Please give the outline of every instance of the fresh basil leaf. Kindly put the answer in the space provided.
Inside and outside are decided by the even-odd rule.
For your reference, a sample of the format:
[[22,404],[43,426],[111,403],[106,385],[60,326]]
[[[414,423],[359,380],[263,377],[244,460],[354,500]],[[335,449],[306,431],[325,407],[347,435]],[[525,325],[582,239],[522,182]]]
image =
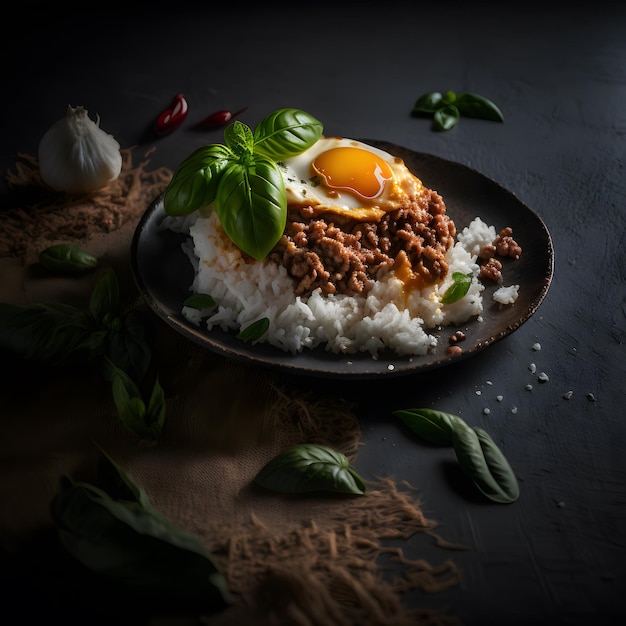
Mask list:
[[458,416],[429,409],[408,409],[393,412],[414,432],[434,444],[443,445],[452,445],[462,470],[484,496],[495,502],[508,503],[515,501],[519,496],[519,488],[516,477],[507,460],[487,432],[477,427],[470,427]]
[[108,349],[110,331],[105,329],[95,329],[84,338],[79,347],[86,350],[90,357],[91,358],[97,357],[106,354]]
[[93,572],[114,580],[127,590],[145,600],[168,605],[186,602],[200,603],[210,612],[221,610],[232,602],[225,580],[202,541],[190,532],[176,526],[154,509],[145,493],[120,469],[105,458],[103,462],[110,465],[107,472],[110,484],[112,475],[117,472],[120,476],[113,480],[112,492],[107,492],[106,487],[84,482],[76,482],[66,476],[61,477],[58,490],[51,502],[50,511],[63,547],[76,559]]
[[252,342],[261,338],[269,328],[270,322],[267,317],[263,317],[248,325],[237,334],[237,338],[247,342]]
[[111,364],[113,369],[112,380],[112,392],[115,405],[121,421],[129,430],[143,439],[158,440],[161,434],[165,413],[165,403],[163,391],[157,379],[151,394],[148,406],[144,402],[139,388],[127,373]]
[[61,274],[73,275],[80,274],[93,270],[98,266],[98,259],[78,246],[73,244],[59,244],[48,247],[39,254],[39,263],[45,268],[50,271]]
[[247,254],[257,260],[263,260],[276,244],[282,235],[286,224],[287,206],[284,182],[280,169],[276,163],[261,155],[253,154],[248,165],[234,163],[222,174],[216,200],[216,210],[223,228],[231,241]]
[[453,431],[453,445],[457,458],[462,469],[482,494],[489,499],[498,503],[511,503],[519,498],[519,486],[513,470],[504,455],[489,435],[483,430],[477,427],[471,428],[460,421]]
[[490,100],[477,94],[466,92],[458,95],[455,101],[455,105],[463,116],[483,119],[485,120],[503,122],[504,117],[497,105]]
[[266,117],[254,128],[254,151],[276,161],[280,161],[303,152],[317,142],[323,131],[323,124],[311,115],[301,110],[292,108],[285,108],[276,111]]
[[460,113],[458,109],[455,105],[447,105],[436,110],[433,117],[435,130],[446,131],[454,127],[458,122],[460,118]]
[[93,322],[89,316],[73,306],[53,302],[40,304],[24,305],[0,303],[0,347],[11,352],[20,358],[58,365],[66,364],[70,358],[85,347],[85,343],[95,330]]
[[112,383],[114,400],[119,413],[123,413],[131,397],[141,397],[140,392],[136,384],[126,372],[120,368],[116,366],[111,362],[112,372]]
[[442,101],[443,104],[448,105],[455,104],[456,99],[457,97],[454,91],[449,90],[448,89],[443,96]]
[[244,159],[253,153],[254,147],[254,140],[252,131],[247,125],[239,121],[233,123],[224,130],[224,139],[227,146],[238,160]]
[[131,310],[120,318],[120,325],[117,331],[108,333],[105,348],[105,352],[114,364],[127,372],[137,381],[141,381],[146,373],[151,362],[152,352],[147,329],[141,318],[140,314],[135,310]]
[[162,431],[165,418],[166,404],[164,391],[157,377],[153,386],[148,403],[146,416],[146,420],[151,429],[156,435],[158,438]]
[[178,216],[190,214],[194,211],[205,207],[214,201],[217,191],[219,180],[223,172],[236,157],[229,148],[221,144],[211,144],[197,149],[182,162],[175,171],[164,193],[163,202],[164,211],[171,216]]
[[70,360],[91,359],[104,355],[108,356],[114,363],[140,380],[146,372],[151,359],[151,351],[145,327],[134,310],[120,316],[119,291],[116,274],[109,268],[100,278],[90,297],[89,312],[84,312],[74,307],[59,303],[49,303],[30,305],[12,305],[0,302],[0,346],[16,354],[21,358],[35,360],[56,365],[68,364]]
[[418,436],[435,445],[448,446],[452,445],[454,428],[459,419],[454,415],[430,409],[418,408],[413,409],[399,410],[393,412],[392,414],[399,418]]
[[145,404],[142,399],[139,390],[134,382],[123,370],[116,368],[112,379],[112,392],[115,405],[121,422],[131,431],[143,438],[146,438],[144,417],[146,412]]
[[150,502],[145,492],[141,489],[127,476],[116,462],[103,449],[98,446],[101,454],[97,467],[98,481],[101,489],[114,499],[135,502],[139,505],[146,508],[150,508]]
[[431,114],[435,112],[443,103],[443,95],[439,92],[431,92],[424,94],[418,98],[414,105],[413,112]]
[[184,306],[192,308],[199,310],[211,308],[215,306],[215,300],[208,294],[193,294],[184,300],[183,305]]
[[440,131],[447,131],[454,127],[459,121],[461,116],[479,118],[494,121],[504,121],[503,115],[499,108],[490,100],[477,94],[466,92],[457,95],[454,91],[448,91],[443,94],[437,92],[425,93],[414,103],[413,114],[432,114],[434,121],[434,129]]
[[115,272],[108,266],[100,276],[91,294],[89,305],[89,311],[98,325],[102,325],[106,317],[119,316],[120,310],[120,303],[119,284]]
[[452,275],[453,283],[445,291],[440,300],[442,304],[451,304],[463,298],[467,294],[472,283],[473,273],[464,274],[460,272],[454,272]]
[[256,483],[270,490],[286,493],[321,492],[343,493],[361,495],[366,492],[366,483],[358,473],[350,467],[348,460],[344,454],[327,446],[319,444],[298,444],[280,454],[265,465],[254,479]]

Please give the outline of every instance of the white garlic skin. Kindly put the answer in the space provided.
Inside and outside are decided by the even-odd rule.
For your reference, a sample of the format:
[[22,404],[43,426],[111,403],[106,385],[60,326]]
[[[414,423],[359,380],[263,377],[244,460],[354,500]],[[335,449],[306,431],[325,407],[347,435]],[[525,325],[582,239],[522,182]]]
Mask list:
[[122,168],[122,157],[119,144],[112,135],[108,134],[99,127],[99,120],[95,122],[89,118],[87,110],[82,106],[74,107],[68,106],[66,116],[54,123],[44,135],[39,143],[38,154],[41,180],[47,185],[57,191],[75,194],[84,194],[100,189],[119,176]]

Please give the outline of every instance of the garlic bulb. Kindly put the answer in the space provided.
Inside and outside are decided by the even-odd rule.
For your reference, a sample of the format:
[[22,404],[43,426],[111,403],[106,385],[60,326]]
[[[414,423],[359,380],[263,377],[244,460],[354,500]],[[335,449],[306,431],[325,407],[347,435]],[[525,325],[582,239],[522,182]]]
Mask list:
[[38,150],[40,175],[43,182],[55,190],[76,194],[88,193],[101,188],[119,176],[122,168],[122,157],[119,144],[112,135],[106,133],[99,126],[99,120],[95,122],[89,118],[87,110],[80,106],[76,107],[68,106],[66,116],[54,123],[41,139]]

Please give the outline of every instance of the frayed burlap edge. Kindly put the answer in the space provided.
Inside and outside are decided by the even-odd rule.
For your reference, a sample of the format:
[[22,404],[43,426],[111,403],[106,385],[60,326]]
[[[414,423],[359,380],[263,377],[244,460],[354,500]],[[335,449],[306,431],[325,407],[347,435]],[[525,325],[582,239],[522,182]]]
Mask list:
[[[220,615],[206,617],[203,621],[210,626],[222,626],[241,623],[277,626],[378,626],[452,626],[460,623],[442,610],[408,607],[403,600],[406,592],[438,593],[460,584],[460,570],[447,555],[435,566],[422,559],[407,558],[401,548],[385,546],[387,540],[408,539],[418,533],[428,535],[439,547],[452,549],[463,548],[446,542],[435,530],[438,524],[424,515],[413,487],[407,483],[398,484],[389,478],[368,482],[365,496],[342,498],[323,508],[310,508],[311,516],[291,529],[279,530],[263,522],[252,512],[247,520],[237,525],[221,522],[196,530],[203,538],[238,602]],[[296,439],[303,442],[321,442],[341,450],[351,461],[355,461],[360,444],[360,428],[351,406],[340,400],[293,392],[275,385],[276,401],[269,408],[274,428],[289,424]],[[380,566],[385,555],[394,564],[392,571]],[[292,505],[303,507],[302,500],[295,500]]]

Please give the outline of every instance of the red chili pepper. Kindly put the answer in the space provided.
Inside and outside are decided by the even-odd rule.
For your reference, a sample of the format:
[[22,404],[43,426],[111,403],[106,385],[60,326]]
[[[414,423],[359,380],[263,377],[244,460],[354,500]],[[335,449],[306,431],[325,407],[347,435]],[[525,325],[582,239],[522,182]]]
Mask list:
[[155,122],[154,127],[154,132],[160,136],[166,135],[174,131],[181,125],[187,116],[188,110],[188,103],[182,94],[177,94],[174,99],[172,107],[167,109],[162,112]]
[[201,121],[198,125],[207,129],[213,129],[218,128],[226,124],[232,119],[246,110],[247,106],[233,113],[227,110],[220,110],[213,113]]

